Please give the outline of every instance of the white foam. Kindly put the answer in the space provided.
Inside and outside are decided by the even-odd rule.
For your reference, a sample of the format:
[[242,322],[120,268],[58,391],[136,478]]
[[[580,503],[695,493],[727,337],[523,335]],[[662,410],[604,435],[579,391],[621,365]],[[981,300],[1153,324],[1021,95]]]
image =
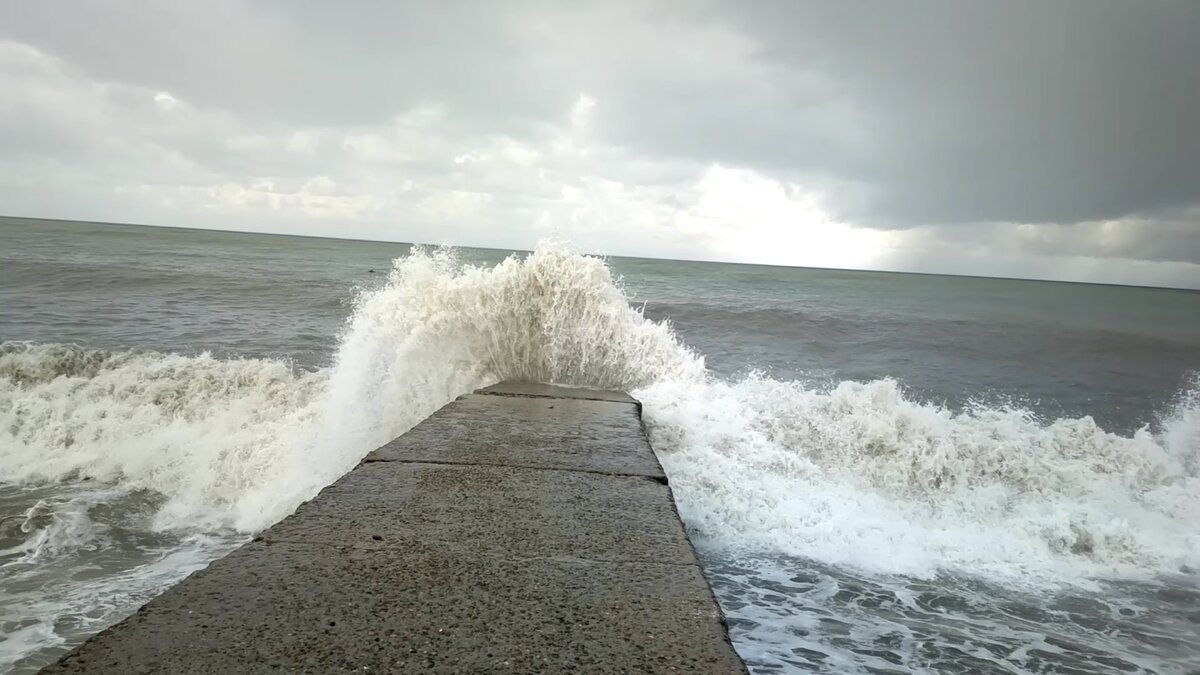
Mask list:
[[13,546],[0,549],[0,560],[10,559],[1,568],[17,565],[34,565],[44,560],[71,555],[89,546],[96,536],[96,526],[87,514],[90,508],[116,492],[112,490],[93,490],[53,504],[44,499],[39,500],[19,517],[11,517],[12,521],[20,521],[15,528],[22,534],[29,535]]
[[159,527],[218,528],[229,524],[230,513],[246,490],[268,477],[271,464],[280,460],[284,443],[298,422],[312,412],[325,384],[321,374],[296,374],[286,362],[260,360],[219,360],[205,354],[193,357],[152,353],[114,353],[57,345],[5,345],[0,354],[0,474],[6,483],[27,484],[83,479],[118,485],[127,490],[149,489],[167,496]]
[[217,529],[225,526],[252,533],[276,521],[354,465],[366,453],[398,435],[457,395],[502,379],[520,379],[629,389],[664,375],[690,381],[703,379],[703,364],[675,342],[667,328],[645,320],[629,307],[604,262],[548,245],[524,260],[510,259],[489,270],[458,265],[452,253],[419,251],[397,261],[386,285],[359,298],[331,368],[316,373],[296,373],[287,362],[267,360],[220,360],[207,355],[111,353],[69,346],[6,344],[0,354],[0,475],[9,483],[32,484],[71,479],[91,479],[167,495],[156,522],[157,528]]
[[360,297],[330,369],[297,374],[286,362],[156,354],[105,353],[60,346],[8,346],[0,352],[0,474],[7,483],[30,483],[85,478],[166,495],[153,526],[164,529],[256,531],[278,520],[369,453],[459,394],[507,378],[629,390],[644,400],[648,429],[674,486],[684,519],[712,545],[804,556],[873,570],[921,575],[952,569],[1011,578],[1070,579],[1098,575],[1140,575],[1200,566],[1200,485],[1197,481],[1200,407],[1189,393],[1158,436],[1144,430],[1128,438],[1104,432],[1089,418],[1040,423],[1021,410],[981,408],[958,414],[907,399],[895,382],[843,383],[828,392],[754,376],[737,382],[710,381],[701,359],[682,346],[667,326],[646,320],[629,302],[603,261],[546,245],[525,259],[510,259],[490,269],[461,266],[450,253],[417,250],[396,262],[386,285]]
[[928,577],[944,569],[1016,581],[1082,582],[1089,577],[1135,577],[1174,572],[1200,563],[1200,485],[1194,468],[1181,458],[1195,455],[1194,412],[1171,423],[1160,438],[1144,430],[1128,438],[1104,432],[1090,418],[1061,419],[1044,426],[1023,410],[985,408],[959,413],[905,399],[896,382],[842,383],[829,392],[814,391],[799,384],[752,377],[738,383],[714,383],[700,388],[663,382],[637,392],[645,404],[651,438],[670,477],[684,518],[713,545],[810,558],[876,572]]
[[1197,374],[1180,395],[1174,407],[1165,418],[1163,425],[1162,442],[1167,452],[1185,467],[1190,476],[1200,476],[1200,374]]

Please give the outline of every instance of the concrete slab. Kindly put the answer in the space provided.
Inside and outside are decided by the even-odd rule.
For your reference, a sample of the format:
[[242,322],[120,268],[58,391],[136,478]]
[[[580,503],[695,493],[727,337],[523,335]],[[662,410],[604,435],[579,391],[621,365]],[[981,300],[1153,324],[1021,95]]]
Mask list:
[[341,549],[314,544],[255,542],[198,573],[43,673],[289,673],[506,672],[537,673],[680,672],[689,673],[744,672],[725,641],[724,631],[698,567],[639,563],[622,565],[582,562],[508,560],[489,556],[465,556],[432,548],[409,551]]
[[644,672],[745,673],[729,642],[725,624],[677,515],[671,493],[641,427],[639,407],[623,401],[477,393],[459,399],[383,449],[253,541],[184,580],[122,622],[100,633],[42,672],[49,673],[191,673]]
[[682,565],[697,563],[691,546],[678,522],[674,502],[661,484],[643,477],[506,467],[378,462],[363,465],[298,509],[294,515],[261,535],[267,542],[324,542],[334,546],[407,550],[418,542],[459,549],[461,555],[487,554],[515,560],[546,559],[660,563]]
[[569,387],[539,383],[519,382],[503,382],[479,390],[475,393],[481,394],[580,399],[632,403],[640,406],[640,402],[628,394],[620,391]]
[[523,466],[666,478],[642,429],[640,416],[635,407],[626,403],[592,400],[471,394],[454,401],[399,438],[368,455],[367,461],[405,461]]

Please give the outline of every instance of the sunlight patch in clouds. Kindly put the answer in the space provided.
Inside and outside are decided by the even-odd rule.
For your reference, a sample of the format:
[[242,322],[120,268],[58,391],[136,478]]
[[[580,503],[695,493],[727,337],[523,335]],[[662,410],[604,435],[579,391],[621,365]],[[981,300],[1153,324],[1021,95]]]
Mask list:
[[682,231],[707,236],[714,240],[716,250],[740,261],[790,265],[859,268],[871,266],[890,241],[887,233],[836,222],[821,208],[819,197],[798,187],[774,180],[750,170],[712,166],[696,186],[697,202],[678,216],[676,222]]

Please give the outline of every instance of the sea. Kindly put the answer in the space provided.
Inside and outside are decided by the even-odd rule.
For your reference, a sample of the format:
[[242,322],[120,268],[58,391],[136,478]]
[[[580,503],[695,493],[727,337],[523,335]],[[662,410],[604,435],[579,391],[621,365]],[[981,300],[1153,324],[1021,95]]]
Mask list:
[[286,515],[361,459],[458,395],[500,380],[517,379],[626,390],[643,401],[646,427],[740,654],[752,673],[1200,673],[1200,291],[589,256],[562,242],[545,242],[532,252],[412,247],[404,244],[6,218],[0,228],[0,672],[31,673]]

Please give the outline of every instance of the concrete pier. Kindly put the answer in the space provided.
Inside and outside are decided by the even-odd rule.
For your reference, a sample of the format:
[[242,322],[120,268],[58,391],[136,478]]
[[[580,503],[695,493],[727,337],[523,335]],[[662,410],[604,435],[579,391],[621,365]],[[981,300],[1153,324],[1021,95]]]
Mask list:
[[359,466],[251,542],[184,580],[119,624],[105,630],[42,672],[47,673],[131,673],[647,672],[742,673],[745,669],[729,644],[725,624],[678,517],[666,479],[642,429],[639,403],[623,393],[506,383],[460,397],[399,438],[370,454]]

